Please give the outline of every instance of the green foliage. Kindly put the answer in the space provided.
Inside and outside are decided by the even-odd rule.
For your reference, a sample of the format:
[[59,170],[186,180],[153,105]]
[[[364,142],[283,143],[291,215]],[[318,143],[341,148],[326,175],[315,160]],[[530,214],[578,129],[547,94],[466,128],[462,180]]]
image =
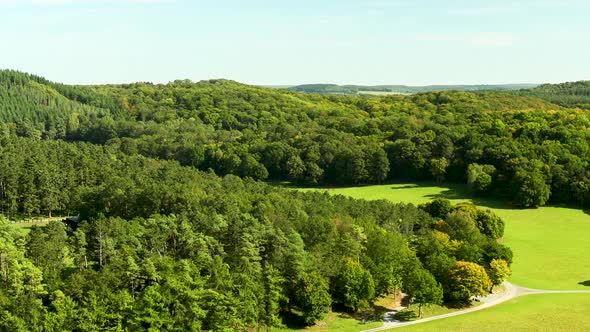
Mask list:
[[474,220],[471,215],[462,211],[456,211],[448,214],[441,228],[441,230],[449,235],[451,239],[465,242],[473,244],[478,244],[481,240],[481,234]]
[[479,195],[485,196],[490,194],[492,190],[493,177],[496,171],[494,165],[479,165],[474,163],[469,165],[467,169],[467,183],[469,188],[474,194]]
[[448,160],[444,157],[440,157],[442,158],[437,158],[430,160],[432,176],[436,179],[437,183],[441,183],[444,181],[446,172],[448,165]]
[[57,221],[52,221],[42,229],[38,228],[34,228],[28,233],[27,240],[27,247],[28,249],[27,256],[31,257],[34,264],[42,270],[45,282],[50,290],[54,290],[60,287],[65,273],[70,269],[74,267],[73,259],[70,250],[65,224]]
[[488,209],[481,209],[470,203],[461,203],[456,205],[453,209],[456,212],[464,213],[470,217],[474,221],[476,226],[480,233],[490,239],[495,240],[500,238],[504,235],[505,222],[496,214]]
[[[186,80],[156,85],[149,83],[97,86],[70,86],[53,83],[38,77],[12,71],[1,71],[0,79],[0,120],[7,125],[3,132],[38,139],[62,139],[106,145],[130,155],[140,154],[148,157],[176,161],[205,171],[210,169],[220,175],[232,174],[255,179],[287,180],[307,185],[376,183],[401,178],[467,181],[475,195],[491,195],[512,201],[518,206],[535,207],[550,201],[588,203],[590,176],[583,166],[590,161],[589,136],[585,130],[589,121],[587,114],[516,93],[493,91],[440,91],[406,95],[375,97],[309,95],[282,90],[249,86],[226,80],[212,80],[195,83]],[[23,202],[26,214],[47,213],[64,207],[58,192],[49,191],[51,182],[61,182],[49,172],[39,176],[38,183],[28,182],[25,186],[38,186],[43,197],[30,196]]]
[[472,296],[485,296],[491,288],[492,284],[484,268],[478,264],[470,262],[459,261],[447,272],[447,282],[445,285],[445,295],[449,298],[466,304]]
[[418,206],[429,214],[434,218],[439,219],[445,219],[452,210],[452,205],[450,201],[446,199],[437,198],[427,203]]
[[495,259],[490,262],[489,266],[486,270],[491,282],[493,286],[499,285],[506,280],[507,280],[511,273],[508,263],[504,260],[500,259]]
[[[57,194],[58,203],[50,208],[56,214],[79,214],[81,221],[72,228],[60,222],[51,222],[47,226],[34,228],[25,237],[6,221],[3,227],[4,255],[11,260],[2,269],[8,284],[1,293],[0,309],[9,314],[1,327],[12,330],[30,330],[32,326],[43,326],[48,330],[72,330],[74,326],[81,330],[113,329],[208,330],[235,330],[282,325],[289,309],[301,315],[304,322],[310,325],[321,320],[333,305],[355,310],[369,306],[377,294],[384,295],[400,289],[407,262],[414,255],[408,240],[423,238],[420,232],[430,228],[433,220],[427,213],[411,205],[364,201],[312,192],[306,194],[271,187],[251,179],[228,175],[222,178],[174,162],[127,155],[111,147],[9,136],[4,138],[0,171],[7,186],[0,206],[9,213],[27,213],[27,201],[43,202],[44,192],[23,184],[36,183],[45,169],[59,181],[47,182],[47,190]],[[15,174],[13,165],[24,165]],[[54,162],[54,167],[46,168],[46,161]]]
[[542,173],[538,171],[533,171],[517,170],[514,176],[513,181],[515,192],[514,197],[518,205],[525,207],[536,207],[544,205],[548,200],[550,196],[550,187],[546,184]]
[[287,180],[304,184],[360,184],[393,180],[398,177],[463,181],[470,165],[487,165],[480,170],[492,179],[471,181],[490,195],[500,195],[526,206],[544,205],[552,189],[574,182],[572,189],[558,191],[561,200],[583,200],[587,195],[585,164],[587,149],[585,132],[566,129],[586,127],[586,119],[572,110],[562,110],[564,115],[547,111],[558,106],[535,99],[494,92],[438,92],[376,98],[308,95],[249,86],[226,80],[94,86],[66,86],[18,72],[0,70],[0,212],[10,217],[41,215],[76,215],[81,220],[70,227],[57,221],[31,231],[25,238],[4,220],[0,226],[0,292],[1,330],[136,330],[223,331],[250,330],[281,326],[284,320],[299,314],[307,326],[322,320],[332,305],[354,311],[370,306],[375,297],[407,288],[419,303],[440,303],[442,283],[445,295],[464,294],[465,283],[486,282],[486,274],[463,277],[457,263],[490,266],[494,259],[512,260],[512,252],[495,241],[502,236],[503,222],[494,216],[468,206],[454,207],[442,199],[422,207],[378,201],[370,202],[319,193],[299,193],[272,187],[257,180]]
[[409,321],[414,320],[420,317],[415,311],[409,308],[406,308],[399,311],[394,315],[397,320],[404,321]]
[[404,290],[411,300],[419,303],[419,312],[418,317],[422,317],[422,312],[421,310],[423,305],[437,304],[441,304],[443,300],[443,290],[441,285],[439,284],[431,273],[424,269],[417,267],[407,275],[404,281]]
[[375,286],[375,296],[385,296],[400,288],[404,271],[404,265],[408,256],[410,251],[406,244],[406,241],[401,234],[384,231],[383,229],[375,228],[368,232],[366,248],[366,253],[369,259],[367,265],[373,278]]
[[476,225],[481,233],[489,238],[493,239],[497,239],[502,238],[504,234],[505,224],[503,220],[498,216],[489,210],[484,210],[478,209],[475,216]]
[[[590,275],[590,261],[580,259],[581,253],[590,251],[590,242],[586,241],[586,236],[590,230],[590,216],[582,210],[574,207],[558,206],[544,207],[536,209],[514,209],[504,202],[496,199],[476,199],[479,208],[488,209],[506,221],[506,231],[500,244],[495,240],[482,244],[484,258],[480,265],[485,266],[493,259],[503,259],[509,262],[512,271],[511,282],[524,286],[539,289],[584,289],[588,287],[580,283]],[[344,195],[355,198],[364,198],[374,200],[385,200],[396,203],[403,202],[410,202],[417,205],[427,202],[434,197],[449,197],[454,204],[469,201],[469,196],[465,185],[455,184],[447,184],[443,187],[430,183],[400,183],[396,184],[341,188],[331,188],[326,191],[332,195]],[[437,274],[428,269],[440,280]],[[411,241],[412,246],[416,241]]]
[[368,306],[374,298],[375,294],[374,287],[374,283],[371,274],[363,268],[361,264],[350,259],[344,259],[341,271],[337,276],[334,286],[333,296],[336,302],[354,311]]
[[296,296],[295,304],[302,313],[303,320],[308,325],[313,325],[320,320],[329,312],[332,301],[329,292],[329,286],[327,280],[317,272],[306,274],[300,279]]
[[576,82],[570,82],[558,84],[544,84],[532,89],[521,91],[521,94],[526,95],[535,96],[555,103],[563,106],[572,107],[577,107],[585,109],[590,109],[590,81],[580,81]]

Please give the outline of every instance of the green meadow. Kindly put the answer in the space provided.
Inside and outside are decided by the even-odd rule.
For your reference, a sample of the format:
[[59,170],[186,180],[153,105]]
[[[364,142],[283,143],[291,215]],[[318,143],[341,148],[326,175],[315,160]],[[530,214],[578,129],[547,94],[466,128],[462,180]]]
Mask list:
[[499,332],[506,331],[588,331],[590,323],[590,296],[586,294],[547,294],[543,295],[531,295],[516,298],[491,308],[471,313],[406,327],[396,328],[389,331],[406,331],[410,332],[427,331],[457,331]]
[[301,189],[305,190],[325,190],[331,194],[340,194],[356,198],[373,199],[386,199],[396,202],[420,204],[436,198],[446,198],[455,203],[469,201],[492,210],[505,220],[506,226],[504,241],[514,252],[513,274],[509,281],[522,286],[543,289],[590,289],[590,240],[590,215],[579,209],[564,207],[543,207],[535,209],[515,209],[506,204],[495,200],[483,199],[470,199],[465,185],[458,184],[439,186],[432,183],[414,183],[412,184],[391,184],[355,187],[320,189]]
[[330,312],[322,321],[315,325],[301,329],[277,328],[270,329],[273,332],[291,332],[295,330],[310,332],[320,331],[353,332],[361,331],[382,326],[382,321],[372,321],[374,322],[363,323],[359,320],[354,318],[347,314],[343,313]]

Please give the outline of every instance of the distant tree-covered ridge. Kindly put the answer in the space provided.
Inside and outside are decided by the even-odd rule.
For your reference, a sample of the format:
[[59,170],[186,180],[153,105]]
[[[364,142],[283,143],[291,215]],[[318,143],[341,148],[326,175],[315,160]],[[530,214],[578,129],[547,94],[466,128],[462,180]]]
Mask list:
[[590,205],[590,134],[587,129],[590,118],[587,112],[562,106],[518,92],[486,91],[441,91],[401,96],[349,96],[306,94],[283,90],[250,86],[227,80],[210,80],[196,83],[184,80],[163,84],[140,83],[120,85],[70,86],[53,83],[41,78],[13,71],[1,71],[0,76],[0,118],[9,132],[24,137],[88,142],[107,146],[131,156],[138,154],[153,158],[177,161],[181,164],[221,175],[231,174],[261,180],[286,180],[305,185],[375,183],[403,179],[467,182],[475,195],[500,197],[522,207],[540,206],[550,202]]
[[585,109],[590,109],[590,81],[578,81],[576,82],[569,82],[558,84],[544,84],[532,89],[523,91],[523,94],[538,97],[566,107],[577,107]]
[[439,91],[470,91],[493,90],[515,90],[533,88],[537,84],[522,84],[474,85],[438,85],[418,86],[396,85],[377,85],[373,86],[359,85],[316,84],[306,84],[288,87],[289,90],[299,92],[326,94],[333,94],[352,95],[361,94],[369,92],[377,92],[405,94],[409,94]]

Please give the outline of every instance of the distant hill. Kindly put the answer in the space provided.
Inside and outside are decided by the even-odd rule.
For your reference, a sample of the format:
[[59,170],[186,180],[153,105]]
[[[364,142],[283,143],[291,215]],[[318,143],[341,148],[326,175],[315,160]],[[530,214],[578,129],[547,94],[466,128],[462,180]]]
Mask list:
[[[8,70],[0,71],[0,144],[7,134],[33,140],[60,140],[92,143],[133,156],[175,161],[182,165],[223,176],[231,174],[258,180],[288,181],[308,185],[340,185],[374,183],[404,179],[435,180],[443,174],[448,181],[465,182],[470,165],[488,165],[486,195],[509,200],[521,206],[538,206],[546,203],[549,198],[556,202],[590,202],[589,188],[577,186],[590,182],[590,175],[585,168],[590,159],[588,124],[590,116],[529,95],[538,90],[497,91],[440,91],[378,96],[359,95],[392,91],[391,87],[380,87],[350,95],[306,93],[247,85],[224,79],[200,81],[178,80],[165,84],[140,83],[84,86],[58,84],[34,75]],[[553,179],[550,189],[546,179]]]
[[534,88],[522,91],[523,96],[524,95],[537,97],[566,107],[577,107],[585,109],[590,109],[590,80],[585,81],[569,82],[557,84],[544,84]]
[[378,85],[374,86],[352,85],[320,84],[306,84],[302,85],[294,86],[288,88],[289,90],[299,92],[326,94],[341,94],[345,95],[364,94],[411,94],[423,92],[446,91],[456,90],[460,91],[504,90],[503,91],[526,89],[534,88],[538,84],[514,84],[492,85],[439,85],[417,86],[395,85]]
[[16,130],[20,135],[41,138],[60,138],[65,136],[67,131],[78,127],[82,118],[91,123],[95,122],[100,118],[111,117],[118,120],[127,116],[126,111],[121,107],[119,102],[109,96],[99,95],[90,87],[66,85],[52,82],[41,77],[11,70],[0,70],[0,123],[11,123],[15,125]]

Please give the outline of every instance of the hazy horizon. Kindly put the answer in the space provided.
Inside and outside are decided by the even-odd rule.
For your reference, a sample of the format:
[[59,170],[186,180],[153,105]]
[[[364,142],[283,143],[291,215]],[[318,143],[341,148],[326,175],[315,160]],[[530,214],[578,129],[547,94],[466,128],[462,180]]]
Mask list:
[[[520,82],[512,83],[513,82],[504,83],[440,83],[416,85],[400,83],[372,84],[343,83],[325,82],[308,82],[289,84],[261,84],[245,82],[223,77],[211,78],[193,79],[184,77],[171,79],[164,81],[150,81],[142,80],[134,81],[112,82],[90,83],[63,82],[52,79],[52,77],[48,77],[35,72],[30,72],[15,68],[5,67],[7,68],[0,68],[0,70],[16,70],[28,74],[40,76],[53,82],[75,85],[114,85],[125,84],[142,83],[165,84],[173,82],[177,80],[183,80],[187,79],[195,82],[213,80],[232,80],[240,83],[257,86],[266,87],[274,87],[278,88],[283,87],[291,87],[305,85],[314,85],[321,84],[347,86],[396,86],[417,87],[440,86],[449,86],[464,85],[468,86],[485,85],[495,86],[508,85],[541,85],[549,82]],[[557,83],[574,82],[572,81],[565,81],[561,82],[550,82],[553,83]]]
[[142,81],[164,83],[178,79],[200,80],[224,78],[255,85],[294,85],[324,83],[344,85],[410,85],[537,84],[584,80],[590,79],[590,67],[586,64],[590,54],[590,26],[587,19],[590,3],[580,0],[550,1],[438,1],[328,0],[320,2],[305,0],[295,3],[281,3],[259,0],[244,2],[236,0],[201,1],[173,0],[0,0],[0,29],[3,33],[0,66],[36,74],[58,82],[80,84],[128,83]]

